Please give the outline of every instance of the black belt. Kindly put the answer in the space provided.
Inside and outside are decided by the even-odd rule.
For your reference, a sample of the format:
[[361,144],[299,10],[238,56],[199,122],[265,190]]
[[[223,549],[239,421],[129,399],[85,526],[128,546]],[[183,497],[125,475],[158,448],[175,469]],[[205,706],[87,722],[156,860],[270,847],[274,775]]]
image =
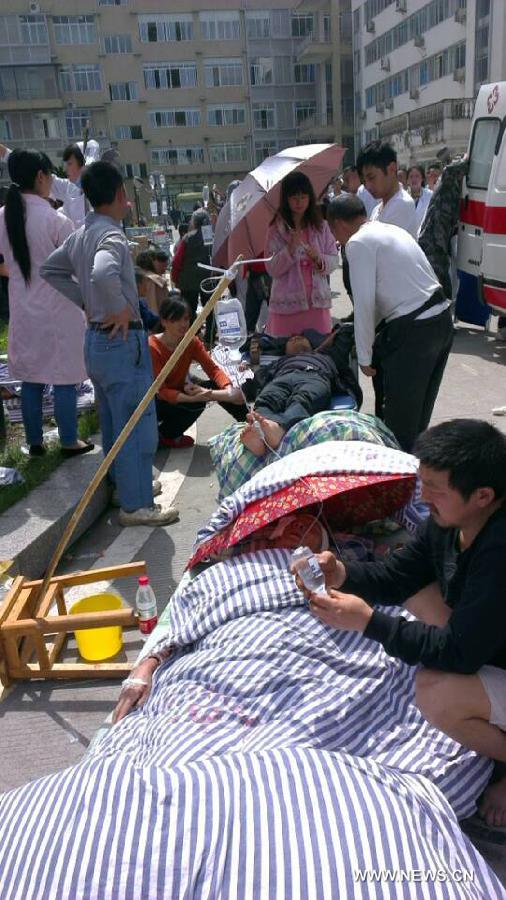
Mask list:
[[[100,322],[91,322],[87,326],[92,330],[107,333],[109,333],[113,328],[118,326],[112,325],[105,325]],[[128,324],[128,330],[143,330],[144,328],[142,321],[130,321]]]
[[384,318],[376,327],[375,332],[377,336],[384,328],[395,323],[400,323],[407,324],[408,322],[416,320],[420,315],[431,308],[444,302],[446,298],[441,288],[439,288],[422,306],[404,315],[391,320],[388,322]]

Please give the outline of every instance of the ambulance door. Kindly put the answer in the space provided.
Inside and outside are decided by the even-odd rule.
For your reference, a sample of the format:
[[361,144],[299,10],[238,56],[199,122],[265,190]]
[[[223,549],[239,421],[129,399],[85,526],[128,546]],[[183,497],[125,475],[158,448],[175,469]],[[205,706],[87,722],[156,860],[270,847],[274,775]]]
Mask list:
[[483,243],[483,229],[490,175],[494,160],[494,154],[501,126],[500,117],[484,116],[475,119],[471,136],[469,152],[469,168],[467,176],[464,178],[461,203],[458,240],[458,258],[457,265],[459,270],[477,279],[481,274]]
[[483,245],[480,278],[481,295],[484,302],[495,312],[506,315],[506,115],[501,123],[494,150],[494,157],[490,175],[483,221]]

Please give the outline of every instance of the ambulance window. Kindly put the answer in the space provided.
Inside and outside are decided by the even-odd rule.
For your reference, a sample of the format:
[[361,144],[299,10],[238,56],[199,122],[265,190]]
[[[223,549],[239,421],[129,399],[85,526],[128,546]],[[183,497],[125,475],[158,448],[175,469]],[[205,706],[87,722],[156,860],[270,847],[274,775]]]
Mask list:
[[468,187],[479,189],[487,189],[494,154],[494,150],[500,126],[500,119],[478,119],[475,124],[472,140],[469,165],[469,172],[467,178]]

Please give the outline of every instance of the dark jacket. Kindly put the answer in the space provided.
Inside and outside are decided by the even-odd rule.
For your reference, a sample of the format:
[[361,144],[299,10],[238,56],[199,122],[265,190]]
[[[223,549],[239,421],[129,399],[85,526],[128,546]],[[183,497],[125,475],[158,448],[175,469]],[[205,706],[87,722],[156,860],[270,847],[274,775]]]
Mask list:
[[473,675],[486,664],[506,669],[506,510],[504,506],[490,518],[470,547],[460,553],[458,546],[458,529],[443,529],[429,518],[412,541],[382,562],[346,564],[347,578],[342,588],[344,592],[356,594],[372,604],[399,605],[426,586],[436,581],[452,613],[447,624],[442,627],[407,621],[402,617],[393,617],[375,609],[364,635],[381,643],[389,655],[399,658],[410,664],[420,663],[429,668]]
[[210,275],[210,273],[198,268],[198,262],[209,265],[210,261],[210,247],[205,246],[200,229],[197,232],[186,235],[183,239],[185,243],[183,262],[178,281],[178,287],[182,294],[188,293],[195,294],[199,294],[201,281]]

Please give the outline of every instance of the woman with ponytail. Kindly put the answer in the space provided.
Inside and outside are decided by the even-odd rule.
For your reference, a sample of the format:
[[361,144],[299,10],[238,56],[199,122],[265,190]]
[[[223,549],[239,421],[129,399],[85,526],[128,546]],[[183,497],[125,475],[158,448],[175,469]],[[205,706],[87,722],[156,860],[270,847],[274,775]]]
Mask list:
[[23,422],[31,455],[38,456],[44,454],[42,419],[42,393],[45,385],[53,385],[55,413],[63,453],[69,456],[89,451],[93,446],[77,439],[77,384],[87,378],[83,353],[85,322],[83,313],[73,306],[39,276],[40,267],[73,230],[71,221],[52,208],[48,201],[52,179],[52,163],[46,155],[35,150],[16,149],[9,155],[8,168],[11,184],[7,192],[5,205],[0,211],[0,253],[4,256],[9,275],[9,296],[10,316],[8,338],[9,369],[11,377],[22,381],[21,396]]

